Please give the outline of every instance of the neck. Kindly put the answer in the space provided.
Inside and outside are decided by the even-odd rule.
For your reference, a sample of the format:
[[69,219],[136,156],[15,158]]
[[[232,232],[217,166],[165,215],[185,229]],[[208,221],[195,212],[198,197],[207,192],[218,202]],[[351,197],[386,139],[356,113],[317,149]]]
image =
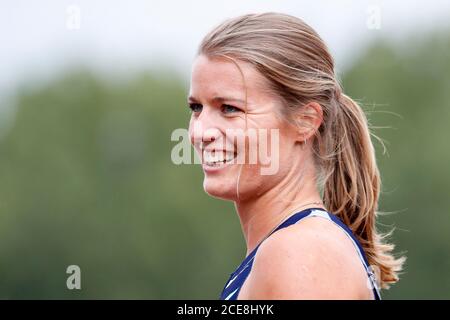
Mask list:
[[[323,207],[321,198],[315,184],[315,180],[310,176],[307,175],[303,177],[301,188],[299,188],[298,177],[293,179],[292,172],[285,177],[285,179],[272,188],[254,198],[235,202],[235,206],[238,213],[247,247],[247,255],[251,253],[260,242],[264,240],[266,236],[289,216],[296,212],[311,208]],[[317,202],[312,205],[311,202]]]

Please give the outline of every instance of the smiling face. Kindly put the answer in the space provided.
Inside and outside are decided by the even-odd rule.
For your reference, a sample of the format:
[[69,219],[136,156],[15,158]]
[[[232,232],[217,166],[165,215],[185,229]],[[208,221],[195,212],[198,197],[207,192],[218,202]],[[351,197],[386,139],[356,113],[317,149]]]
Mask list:
[[[205,175],[204,182],[204,190],[212,196],[233,201],[257,196],[281,182],[286,175],[289,169],[297,163],[300,155],[297,131],[282,118],[281,113],[282,105],[277,98],[268,93],[266,81],[253,66],[248,63],[237,61],[245,77],[245,87],[243,77],[236,65],[230,59],[220,58],[209,58],[200,54],[193,63],[189,96],[189,105],[192,111],[189,127],[190,139],[202,162],[202,167]],[[277,170],[270,174],[261,174],[261,169],[268,166],[262,164],[260,155],[273,153],[277,153]],[[260,138],[255,139],[250,138],[248,132],[256,132],[256,137],[264,131],[260,129],[266,129],[267,146]],[[239,143],[240,139],[235,137],[245,132],[246,143]],[[251,154],[258,155],[256,163],[249,158]],[[279,141],[273,140],[275,130],[278,135]]]

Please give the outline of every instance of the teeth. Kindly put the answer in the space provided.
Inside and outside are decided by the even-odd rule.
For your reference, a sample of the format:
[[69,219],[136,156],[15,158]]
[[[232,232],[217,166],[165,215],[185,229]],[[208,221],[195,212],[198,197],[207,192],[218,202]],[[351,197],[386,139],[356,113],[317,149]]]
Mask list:
[[205,163],[208,164],[215,164],[227,162],[234,159],[235,158],[235,154],[231,152],[225,152],[219,151],[215,152],[205,151],[203,153],[203,158]]

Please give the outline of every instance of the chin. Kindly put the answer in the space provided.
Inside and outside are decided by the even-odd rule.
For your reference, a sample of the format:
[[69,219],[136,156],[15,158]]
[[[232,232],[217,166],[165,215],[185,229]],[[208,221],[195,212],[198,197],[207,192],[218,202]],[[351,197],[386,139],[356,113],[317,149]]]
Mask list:
[[233,201],[237,200],[236,195],[236,183],[220,181],[212,181],[213,179],[205,177],[204,184],[203,182],[204,191],[209,195],[215,198]]

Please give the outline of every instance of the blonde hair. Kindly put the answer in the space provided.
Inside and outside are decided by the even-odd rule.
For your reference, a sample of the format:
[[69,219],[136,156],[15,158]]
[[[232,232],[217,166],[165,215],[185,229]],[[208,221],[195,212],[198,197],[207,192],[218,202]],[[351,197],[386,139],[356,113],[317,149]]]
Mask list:
[[397,282],[405,257],[395,258],[392,252],[395,246],[384,241],[390,233],[383,235],[376,231],[376,221],[381,180],[370,135],[371,134],[365,114],[359,105],[348,96],[344,94],[335,74],[333,59],[322,39],[312,28],[300,19],[286,14],[268,12],[260,14],[248,14],[226,20],[206,35],[199,47],[198,54],[210,57],[224,57],[250,63],[268,80],[268,89],[281,99],[285,107],[282,111],[290,122],[294,119],[292,115],[303,111],[301,107],[309,102],[314,101],[320,104],[323,110],[323,121],[316,133],[312,146],[315,165],[318,173],[317,182],[327,209],[339,217],[353,232],[361,244],[366,254],[369,264],[377,269],[381,288],[389,288],[389,284]]

